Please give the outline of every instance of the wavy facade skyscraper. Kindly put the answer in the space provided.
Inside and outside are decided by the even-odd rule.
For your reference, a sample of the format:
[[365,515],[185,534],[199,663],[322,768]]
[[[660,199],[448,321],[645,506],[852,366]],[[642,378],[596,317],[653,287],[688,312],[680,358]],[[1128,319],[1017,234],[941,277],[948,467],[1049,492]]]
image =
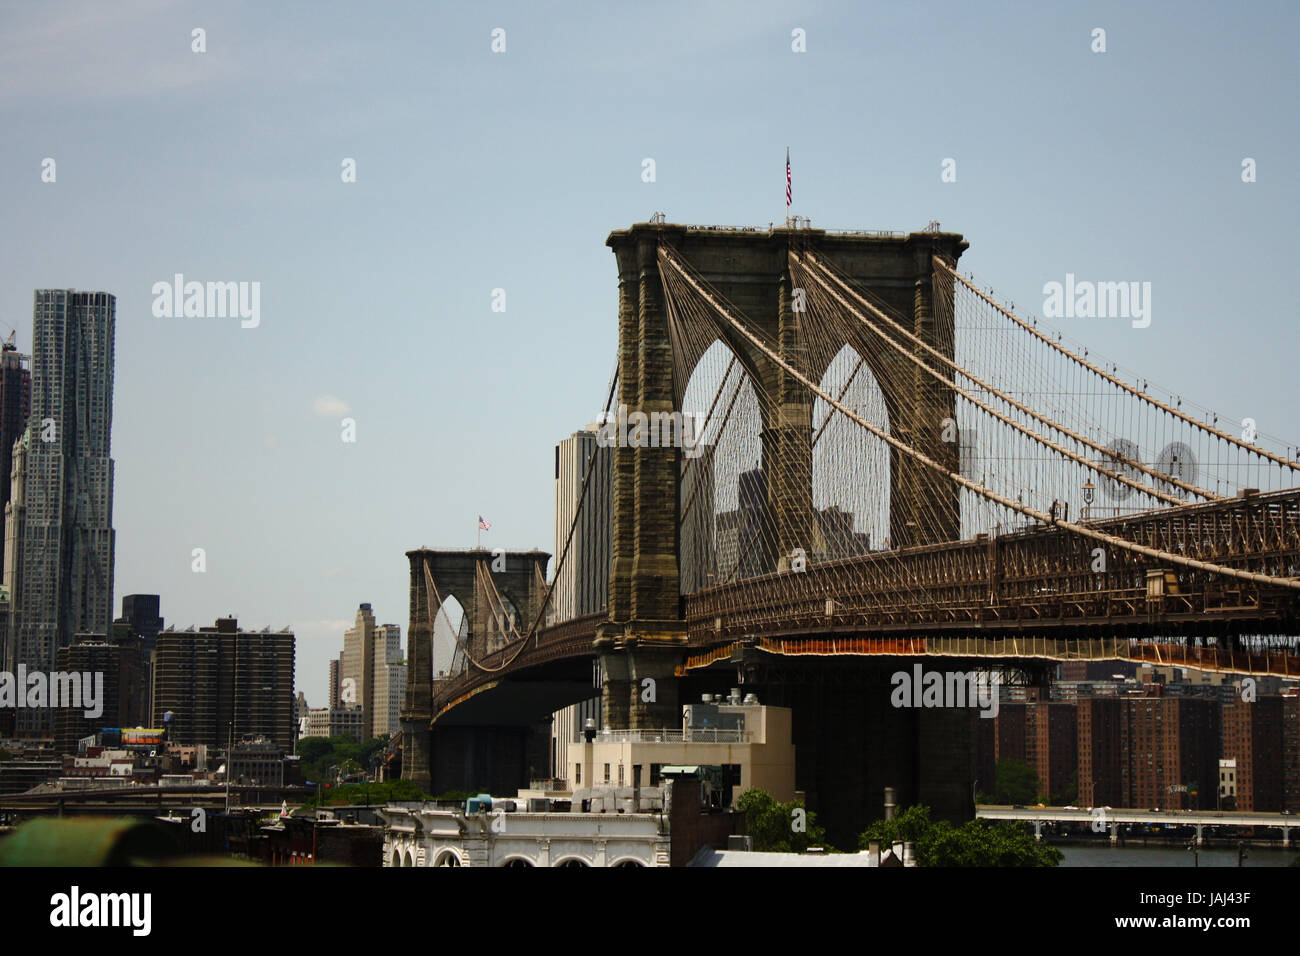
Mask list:
[[[76,634],[111,634],[113,603],[114,532],[112,522],[114,468],[111,453],[116,298],[110,293],[38,288],[34,294],[31,411],[24,465],[21,554],[9,631],[9,661],[32,670],[53,671],[56,651],[73,643]],[[51,711],[46,708],[19,710],[16,731],[21,736],[48,736],[52,731]]]

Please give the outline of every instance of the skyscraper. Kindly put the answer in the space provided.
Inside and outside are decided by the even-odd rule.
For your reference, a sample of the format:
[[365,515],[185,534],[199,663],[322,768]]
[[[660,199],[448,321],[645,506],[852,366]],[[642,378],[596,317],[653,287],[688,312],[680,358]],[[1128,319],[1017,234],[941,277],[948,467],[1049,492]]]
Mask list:
[[144,700],[144,711],[146,715],[152,713],[152,702],[150,698],[153,684],[152,675],[153,656],[156,646],[157,636],[163,629],[164,621],[160,613],[160,595],[133,594],[122,597],[121,616],[113,623],[116,629],[126,628],[140,639],[141,646],[140,653],[141,666],[140,675],[142,683],[140,688],[129,688],[133,691],[140,690]]
[[130,630],[142,638],[145,656],[151,655],[156,644],[157,636],[164,626],[164,620],[160,613],[160,596],[148,594],[133,594],[122,597],[121,614],[119,620],[130,625]]
[[354,626],[345,632],[342,660],[340,669],[341,691],[344,706],[357,706],[363,709],[362,725],[363,741],[373,737],[374,710],[375,652],[375,633],[376,627],[371,603],[361,603],[357,612]]
[[359,606],[354,627],[345,632],[343,653],[338,670],[343,707],[356,706],[362,708],[362,739],[391,734],[398,729],[402,696],[405,686],[405,667],[401,648],[400,627],[394,624],[376,625],[371,603],[363,603]]
[[[4,509],[10,501],[13,445],[22,437],[30,413],[31,393],[31,374],[28,366],[29,357],[18,352],[12,334],[0,349],[0,509]],[[2,576],[7,556],[0,550],[0,574]]]
[[679,509],[681,528],[680,563],[680,576],[683,593],[688,593],[716,583],[715,504],[713,465],[714,446],[700,446],[700,453],[694,458],[683,458]]
[[[609,572],[612,555],[612,489],[613,449],[599,446],[595,440],[599,425],[591,425],[560,442],[555,449],[556,510],[555,515],[555,559],[557,566],[551,605],[555,621],[559,622],[601,610],[607,605]],[[576,514],[578,519],[563,567],[557,567]],[[584,497],[583,483],[588,463],[594,453],[592,470]]]
[[[16,669],[17,637],[19,616],[15,597],[19,588],[25,528],[25,483],[27,454],[30,444],[30,428],[26,428],[11,450],[11,499],[4,504],[5,527],[3,588],[0,592],[0,615],[3,628],[0,632],[0,659],[4,670],[12,672]],[[0,716],[0,730],[7,736],[14,736],[14,713],[9,712]]]
[[[26,451],[20,563],[10,627],[11,661],[35,670],[52,671],[57,649],[70,645],[77,633],[110,635],[112,620],[114,533],[112,528],[113,470],[110,445],[114,371],[115,297],[107,293],[41,289],[34,293],[31,417]],[[53,729],[48,709],[18,712],[17,733],[21,736],[49,735]]]
[[[593,424],[561,441],[555,448],[555,564],[551,609],[557,622],[599,611],[607,606],[612,540],[613,448],[599,446],[595,438],[600,426]],[[600,726],[600,700],[595,689],[592,697],[553,714],[551,758],[553,776],[564,777],[569,771],[568,747],[575,732],[589,716]],[[577,520],[563,568],[557,567],[576,516]],[[592,468],[584,496],[583,483],[589,460]],[[593,677],[593,687],[599,687],[599,681]],[[712,509],[711,497],[706,507]]]
[[400,730],[400,712],[406,681],[406,666],[401,645],[400,626],[393,624],[383,624],[376,628],[374,689],[373,696],[374,703],[372,736],[388,736]]

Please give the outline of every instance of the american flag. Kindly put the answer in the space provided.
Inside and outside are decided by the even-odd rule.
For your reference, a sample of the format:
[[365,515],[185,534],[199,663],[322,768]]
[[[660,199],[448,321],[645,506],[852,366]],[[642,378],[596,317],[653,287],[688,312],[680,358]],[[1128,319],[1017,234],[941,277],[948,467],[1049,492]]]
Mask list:
[[790,207],[792,199],[792,191],[791,170],[789,148],[787,148],[787,181],[786,198],[787,210]]
[[480,515],[478,517],[478,527],[482,530],[490,530],[491,524],[487,521]]

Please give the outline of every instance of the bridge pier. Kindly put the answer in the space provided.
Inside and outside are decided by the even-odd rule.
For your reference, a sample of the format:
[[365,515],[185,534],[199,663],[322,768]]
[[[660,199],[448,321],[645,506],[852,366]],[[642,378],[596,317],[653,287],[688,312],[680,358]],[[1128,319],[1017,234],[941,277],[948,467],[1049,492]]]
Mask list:
[[604,725],[611,728],[626,729],[630,724],[630,704],[632,692],[632,683],[630,679],[630,660],[625,653],[611,651],[599,654],[600,668],[602,677],[601,698],[601,720]]
[[431,734],[429,730],[427,717],[421,718],[405,719],[407,715],[403,715],[402,726],[402,767],[401,778],[412,781],[423,793],[430,793],[432,784],[430,770],[430,754]]
[[549,720],[534,726],[435,726],[431,736],[428,792],[435,796],[449,791],[486,792],[499,796],[513,796],[518,789],[527,787],[532,776],[546,776],[549,766]]
[[1204,842],[1203,839],[1203,824],[1198,822],[1195,826],[1196,831],[1195,842],[1197,846],[1202,846]]
[[1035,833],[1035,840],[1041,842],[1042,836],[1042,820],[1035,820],[1033,824]]
[[1290,838],[1289,836],[1291,827],[1287,826],[1283,826],[1280,828],[1282,831],[1282,848],[1290,848]]
[[680,652],[670,648],[646,645],[630,648],[626,653],[629,671],[629,693],[628,719],[629,729],[645,729],[674,728],[680,726],[682,719],[678,681],[674,671],[683,658]]
[[1118,845],[1119,841],[1119,823],[1112,823],[1110,826],[1109,841],[1112,846]]
[[[930,807],[932,819],[961,823],[974,818],[972,787],[975,773],[972,740],[974,715],[970,709],[893,707],[891,674],[902,666],[900,662],[865,661],[859,658],[809,659],[776,658],[756,651],[755,663],[745,665],[744,690],[755,692],[762,704],[792,708],[796,760],[796,788],[805,793],[808,807],[816,812],[833,845],[852,846],[870,823],[884,818],[884,788],[894,787],[899,809],[919,804]],[[691,691],[723,691],[736,683],[733,675],[718,670],[716,682],[691,680]]]

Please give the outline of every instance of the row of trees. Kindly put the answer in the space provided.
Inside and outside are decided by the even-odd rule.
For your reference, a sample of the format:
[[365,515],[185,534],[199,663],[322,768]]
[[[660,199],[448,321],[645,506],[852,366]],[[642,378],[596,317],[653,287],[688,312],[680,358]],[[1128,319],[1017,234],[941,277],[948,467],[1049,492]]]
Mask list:
[[334,784],[338,779],[371,772],[374,764],[387,746],[389,738],[381,736],[362,742],[352,737],[305,737],[298,742],[297,751],[305,780],[321,784]]
[[[1037,841],[1021,827],[1013,823],[972,820],[958,827],[945,820],[931,821],[929,807],[914,806],[901,811],[890,821],[878,820],[859,836],[859,850],[867,849],[870,841],[878,841],[883,849],[905,842],[914,843],[918,866],[929,867],[1026,866],[1057,866],[1063,857],[1060,850]],[[801,801],[778,802],[762,790],[748,790],[737,801],[738,809],[745,815],[746,831],[753,839],[754,850],[772,852],[803,852],[816,845],[835,852],[827,843],[824,828],[816,824],[816,814],[805,809]]]

